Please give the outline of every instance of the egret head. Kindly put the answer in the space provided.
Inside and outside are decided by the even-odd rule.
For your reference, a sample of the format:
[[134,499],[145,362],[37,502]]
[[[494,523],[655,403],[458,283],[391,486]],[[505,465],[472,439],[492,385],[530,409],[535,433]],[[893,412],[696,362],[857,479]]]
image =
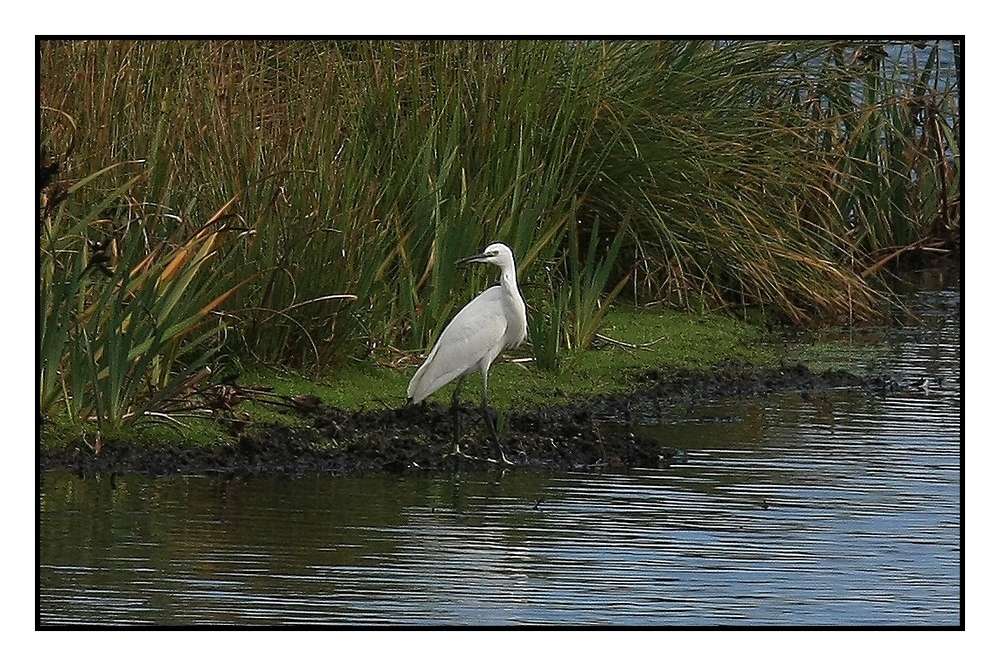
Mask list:
[[507,266],[513,266],[514,261],[512,251],[507,245],[498,242],[487,246],[482,253],[460,259],[455,263],[462,265],[475,262],[482,263],[491,263],[502,267]]

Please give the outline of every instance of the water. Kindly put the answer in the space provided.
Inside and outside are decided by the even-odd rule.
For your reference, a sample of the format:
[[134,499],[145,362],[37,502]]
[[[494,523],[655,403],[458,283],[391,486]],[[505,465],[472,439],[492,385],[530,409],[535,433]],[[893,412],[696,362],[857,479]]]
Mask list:
[[285,624],[500,625],[957,626],[960,621],[960,297],[956,289],[936,287],[916,294],[909,306],[924,322],[901,327],[875,352],[858,352],[857,366],[890,372],[903,383],[930,376],[930,386],[879,397],[846,390],[674,406],[658,424],[648,419],[641,429],[687,451],[687,462],[668,469],[606,475],[526,472],[446,478],[388,476],[231,479],[194,477],[86,479],[56,472],[41,476],[39,624]]

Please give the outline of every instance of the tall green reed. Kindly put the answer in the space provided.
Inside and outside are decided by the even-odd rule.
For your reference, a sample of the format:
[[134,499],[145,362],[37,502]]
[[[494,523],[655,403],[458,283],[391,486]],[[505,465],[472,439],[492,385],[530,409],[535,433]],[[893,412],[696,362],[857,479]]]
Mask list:
[[[552,332],[568,346],[586,344],[611,299],[593,294],[631,280],[632,297],[690,309],[766,304],[797,322],[874,315],[876,294],[863,276],[891,253],[935,231],[958,229],[955,90],[933,80],[946,72],[932,56],[914,78],[844,58],[854,46],[836,42],[340,41],[141,41],[45,42],[42,57],[42,104],[72,113],[83,132],[69,172],[86,173],[115,160],[149,159],[149,180],[129,191],[130,204],[158,218],[158,237],[185,237],[233,196],[228,225],[253,231],[237,244],[238,261],[216,279],[247,286],[227,301],[228,349],[241,358],[328,368],[388,346],[426,350],[453,312],[494,277],[486,271],[457,271],[453,261],[499,239],[513,246],[529,303],[533,342],[552,358]],[[578,220],[616,224],[629,216],[612,254],[613,235],[597,234],[597,246],[569,236]]]
[[171,403],[211,373],[209,363],[219,345],[223,324],[215,312],[239,287],[224,272],[208,275],[209,270],[222,271],[233,255],[225,243],[226,226],[218,223],[222,213],[192,234],[157,240],[155,216],[131,215],[104,219],[100,213],[117,208],[125,194],[149,176],[148,170],[132,176],[95,203],[80,205],[75,196],[96,185],[98,178],[129,166],[119,163],[67,186],[65,199],[42,215],[39,242],[39,410],[43,416],[60,410],[73,422],[95,422],[102,433],[155,417],[166,418],[175,407]]
[[822,57],[820,74],[804,88],[803,102],[814,119],[814,135],[824,149],[821,159],[830,165],[830,176],[824,184],[829,197],[826,202],[834,206],[838,214],[832,220],[831,232],[847,240],[867,271],[878,257],[912,244],[956,243],[960,226],[959,214],[960,152],[956,129],[959,122],[957,70],[943,61],[941,41],[916,44],[861,43],[849,46],[833,44]]

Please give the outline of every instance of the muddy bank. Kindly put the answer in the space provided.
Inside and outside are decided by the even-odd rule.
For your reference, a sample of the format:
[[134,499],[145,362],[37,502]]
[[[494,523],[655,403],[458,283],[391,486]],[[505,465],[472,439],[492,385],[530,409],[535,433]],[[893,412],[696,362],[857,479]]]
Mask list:
[[[451,411],[443,405],[423,405],[373,411],[355,412],[320,406],[297,426],[254,425],[232,443],[209,446],[140,445],[124,441],[105,441],[97,455],[84,443],[57,451],[41,451],[39,464],[42,470],[66,469],[84,475],[100,472],[152,475],[179,474],[352,474],[376,471],[411,473],[495,468],[496,449],[477,407],[467,404],[460,407],[462,457],[453,456],[453,423]],[[664,407],[718,396],[747,396],[790,391],[823,391],[841,387],[856,387],[864,391],[883,392],[903,390],[887,377],[862,377],[843,371],[815,373],[802,365],[777,369],[721,368],[711,372],[652,371],[637,379],[637,390],[630,395],[598,396],[561,406],[544,406],[506,414],[501,429],[503,449],[512,466],[557,469],[628,469],[634,467],[665,467],[684,458],[685,453],[634,434],[633,423]]]

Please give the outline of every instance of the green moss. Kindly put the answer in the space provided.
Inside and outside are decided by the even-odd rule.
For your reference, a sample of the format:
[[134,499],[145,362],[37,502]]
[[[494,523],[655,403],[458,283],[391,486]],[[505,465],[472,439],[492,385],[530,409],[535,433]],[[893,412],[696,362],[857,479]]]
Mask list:
[[62,447],[79,440],[81,436],[89,435],[92,441],[97,431],[95,426],[78,426],[72,423],[62,415],[45,419],[39,428],[40,442],[42,449],[52,449]]
[[295,372],[275,373],[269,370],[258,370],[240,378],[241,385],[262,385],[271,387],[277,395],[287,396],[317,395],[324,404],[348,408],[374,408],[397,407],[405,404],[406,388],[414,368],[407,367],[397,370],[372,360],[366,360],[347,366],[328,376],[310,377]]
[[119,440],[147,446],[182,442],[190,445],[199,446],[212,444],[232,438],[231,434],[212,419],[179,416],[170,421],[164,419],[148,420],[136,426],[123,427],[99,433],[96,423],[77,424],[72,422],[63,415],[45,419],[40,428],[40,445],[47,450],[80,445],[94,447],[98,441],[110,441]]
[[877,367],[883,359],[892,353],[891,345],[886,341],[886,330],[874,328],[854,329],[833,328],[799,334],[796,344],[786,347],[785,358],[787,363],[803,363],[819,373],[828,370],[843,370],[856,371],[860,369]]
[[[772,346],[765,344],[765,330],[724,315],[692,315],[673,311],[620,307],[610,310],[600,337],[592,348],[562,357],[557,371],[545,371],[525,360],[533,356],[530,344],[506,353],[490,370],[490,403],[501,409],[544,403],[551,404],[589,395],[627,391],[635,388],[635,377],[650,369],[668,367],[703,369],[722,363],[734,361],[765,365],[778,362]],[[240,380],[245,384],[271,385],[279,395],[318,395],[324,403],[351,409],[377,409],[405,405],[406,387],[418,365],[389,367],[386,359],[370,360],[349,366],[331,376],[310,378],[295,374],[251,373]],[[462,399],[477,401],[481,388],[481,379],[474,375],[466,384]],[[429,400],[446,403],[450,401],[450,387],[445,387]]]
[[591,348],[563,357],[556,372],[540,372],[531,365],[499,364],[491,372],[491,393],[498,407],[557,402],[590,395],[635,390],[635,379],[650,369],[666,368],[706,369],[725,362],[744,362],[765,365],[776,363],[776,358],[764,341],[764,330],[722,315],[692,315],[672,311],[619,307],[610,312],[599,337]]

